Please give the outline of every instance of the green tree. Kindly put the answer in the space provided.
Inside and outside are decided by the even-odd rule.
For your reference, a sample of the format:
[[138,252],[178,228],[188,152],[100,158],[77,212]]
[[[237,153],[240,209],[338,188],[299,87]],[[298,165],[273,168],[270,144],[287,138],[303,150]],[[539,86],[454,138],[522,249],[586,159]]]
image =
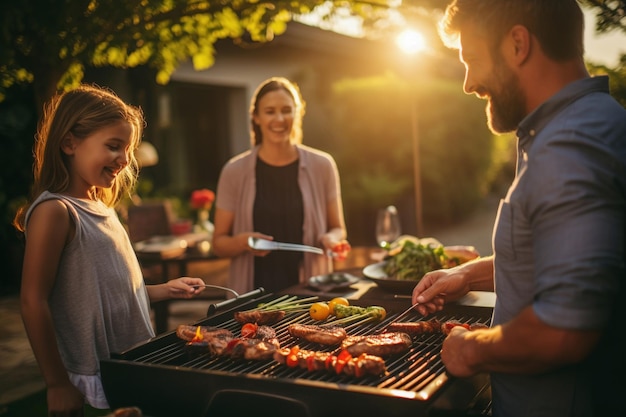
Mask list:
[[620,30],[626,32],[626,0],[581,0],[581,3],[591,9],[596,13],[596,31],[600,33],[606,32],[612,30]]
[[[18,2],[4,1],[0,4],[0,102],[4,97],[8,88],[17,83],[32,84],[37,108],[58,89],[67,89],[81,82],[85,66],[109,66],[125,68],[147,65],[157,70],[157,83],[167,83],[171,74],[182,61],[191,58],[196,69],[207,69],[214,61],[214,44],[218,39],[231,38],[241,42],[265,42],[284,32],[287,23],[296,16],[316,11],[322,20],[329,20],[338,15],[348,13],[362,17],[366,26],[386,20],[395,6],[408,17],[416,12],[444,7],[445,3],[438,0],[407,0],[400,2],[389,0],[280,0],[269,2],[257,0],[124,0],[23,0]],[[601,32],[617,28],[626,31],[626,1],[608,0],[582,0],[583,4],[597,11],[597,30]]]
[[227,0],[219,1],[197,0],[23,0],[18,2],[2,1],[0,8],[0,101],[9,87],[17,83],[33,84],[37,109],[58,89],[68,89],[81,82],[85,66],[129,68],[144,65],[157,69],[157,83],[166,84],[171,74],[182,61],[191,58],[196,69],[207,69],[214,61],[214,44],[218,39],[231,38],[238,42],[266,42],[285,31],[287,22],[297,15],[317,11],[322,19],[331,19],[339,10],[363,16],[367,23],[383,17],[388,9],[387,0],[328,1],[322,0],[281,0],[269,2],[256,0]]
[[611,94],[622,106],[626,108],[626,55],[622,55],[620,62],[615,68],[609,68],[603,65],[597,65],[592,63],[588,63],[587,66],[590,73],[595,75],[604,74],[609,75],[609,85]]
[[[496,184],[509,155],[509,146],[513,141],[495,137],[489,132],[484,120],[484,104],[470,96],[460,94],[462,81],[427,78],[407,80],[391,75],[380,77],[345,80],[335,85],[332,101],[342,103],[341,110],[336,112],[333,124],[337,137],[341,138],[330,150],[335,157],[340,170],[347,225],[351,242],[373,244],[373,220],[377,209],[390,204],[396,205],[404,216],[403,228],[406,233],[415,233],[414,219],[414,157],[419,158],[421,167],[420,186],[423,198],[423,219],[429,224],[451,224],[465,218]],[[412,118],[417,118],[419,132],[414,136],[411,127]],[[419,141],[419,151],[417,155],[413,151],[414,140]]]

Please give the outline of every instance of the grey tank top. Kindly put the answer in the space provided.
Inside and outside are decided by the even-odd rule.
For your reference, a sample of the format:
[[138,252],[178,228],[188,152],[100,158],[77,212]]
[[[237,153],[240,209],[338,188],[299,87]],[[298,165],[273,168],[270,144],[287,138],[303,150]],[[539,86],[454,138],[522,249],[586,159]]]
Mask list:
[[112,352],[121,352],[154,336],[149,313],[149,301],[142,274],[137,258],[127,234],[113,209],[98,201],[91,201],[73,198],[59,194],[44,192],[35,201],[27,213],[26,222],[34,207],[45,200],[58,199],[64,203],[76,228],[75,236],[63,251],[49,302],[60,352],[67,370],[76,374],[95,375],[99,370],[99,360],[109,358]]

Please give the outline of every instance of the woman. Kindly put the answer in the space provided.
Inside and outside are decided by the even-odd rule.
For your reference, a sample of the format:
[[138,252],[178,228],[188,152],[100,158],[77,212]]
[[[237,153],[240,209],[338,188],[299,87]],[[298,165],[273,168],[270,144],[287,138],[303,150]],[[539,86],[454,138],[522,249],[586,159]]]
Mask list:
[[215,254],[222,257],[231,257],[230,286],[240,293],[260,287],[273,292],[304,281],[309,277],[332,272],[332,257],[308,253],[279,251],[270,252],[254,250],[247,245],[250,236],[292,243],[300,243],[320,247],[333,256],[344,257],[350,249],[346,234],[338,172],[334,159],[327,153],[302,145],[302,120],[305,104],[296,85],[284,78],[274,77],[262,83],[257,89],[252,99],[250,108],[252,149],[234,157],[224,167],[218,181],[213,244]]

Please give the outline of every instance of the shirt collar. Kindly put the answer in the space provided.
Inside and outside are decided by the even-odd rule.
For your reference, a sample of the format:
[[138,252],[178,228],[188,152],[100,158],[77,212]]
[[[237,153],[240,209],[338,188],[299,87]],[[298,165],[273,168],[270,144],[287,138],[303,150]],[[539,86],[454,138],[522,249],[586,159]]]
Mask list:
[[532,144],[535,137],[556,115],[560,111],[581,97],[590,93],[597,92],[609,93],[608,76],[597,76],[593,77],[587,77],[570,83],[538,107],[523,119],[519,125],[516,133],[519,141],[519,145],[526,153]]

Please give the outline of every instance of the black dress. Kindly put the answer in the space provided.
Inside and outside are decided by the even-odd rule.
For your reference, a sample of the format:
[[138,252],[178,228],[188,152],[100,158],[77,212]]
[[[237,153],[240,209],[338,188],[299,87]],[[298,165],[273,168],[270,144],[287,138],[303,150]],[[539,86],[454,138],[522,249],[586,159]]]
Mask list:
[[[273,236],[275,241],[294,243],[302,243],[304,214],[302,194],[298,184],[298,178],[299,160],[288,165],[279,167],[269,165],[257,157],[256,170],[256,193],[253,211],[253,230]],[[272,251],[266,257],[254,257],[254,288],[263,287],[266,291],[274,292],[299,283],[299,269],[304,256],[301,252],[283,251]]]

